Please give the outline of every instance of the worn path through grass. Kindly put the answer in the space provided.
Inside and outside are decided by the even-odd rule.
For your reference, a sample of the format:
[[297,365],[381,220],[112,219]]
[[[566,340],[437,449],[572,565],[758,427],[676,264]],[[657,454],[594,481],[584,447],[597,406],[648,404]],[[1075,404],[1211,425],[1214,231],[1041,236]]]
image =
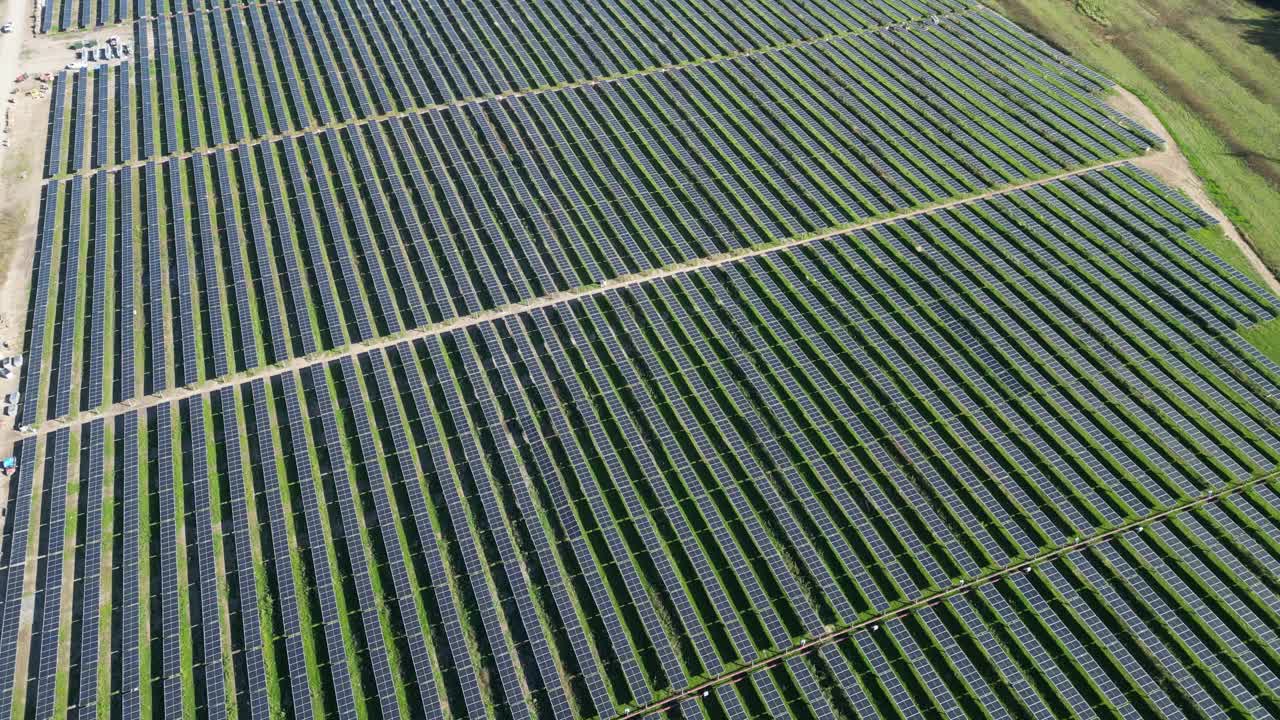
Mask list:
[[1274,276],[1280,274],[1280,131],[1280,27],[1280,3],[1249,0],[993,0],[992,5],[1018,23],[1129,89],[1154,112],[1178,143],[1209,197],[1241,231]]

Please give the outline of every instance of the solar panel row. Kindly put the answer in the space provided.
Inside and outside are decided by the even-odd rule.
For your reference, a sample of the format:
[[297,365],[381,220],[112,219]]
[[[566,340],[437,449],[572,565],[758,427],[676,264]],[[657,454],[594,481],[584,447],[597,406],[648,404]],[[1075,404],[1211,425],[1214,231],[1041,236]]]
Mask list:
[[262,492],[265,496],[269,529],[271,567],[274,579],[273,595],[280,612],[284,651],[282,674],[286,675],[289,692],[287,701],[297,717],[311,716],[312,699],[303,642],[293,558],[288,539],[290,532],[284,506],[279,473],[275,460],[276,448],[266,384],[259,378],[248,385],[248,399],[252,406],[253,423],[251,427],[256,452],[252,463],[255,474],[261,473]]
[[250,496],[245,490],[250,468],[245,468],[241,430],[241,417],[234,388],[226,387],[217,392],[217,408],[221,418],[222,448],[231,517],[231,542],[233,550],[226,558],[229,578],[234,578],[233,588],[238,602],[239,629],[238,642],[240,672],[236,676],[237,687],[245,699],[236,705],[253,720],[263,720],[271,716],[264,655],[260,608],[249,518]]
[[58,675],[58,657],[60,653],[63,578],[66,543],[67,499],[71,429],[63,428],[52,433],[49,442],[49,454],[51,458],[50,481],[46,489],[49,508],[45,533],[47,549],[42,562],[45,568],[41,603],[42,611],[34,632],[32,653],[36,670],[33,674],[37,681],[34,709],[36,718],[54,718],[55,691]]
[[[53,257],[58,245],[54,235],[58,220],[58,209],[59,193],[51,186],[46,186],[42,192],[41,209],[33,263],[33,281],[34,291],[31,299],[30,320],[32,328],[45,328],[49,317],[49,300],[56,285],[54,274]],[[30,424],[37,421],[41,408],[41,370],[45,362],[45,332],[31,332],[25,347],[25,358],[22,382],[22,405],[18,419],[21,424]]]
[[122,415],[117,423],[122,453],[120,468],[122,535],[120,622],[121,628],[119,638],[121,715],[124,720],[138,720],[142,717],[141,694],[143,681],[140,656],[143,647],[140,624],[143,605],[139,583],[142,570],[140,550],[141,533],[150,531],[143,528],[139,516],[139,496],[141,477],[141,467],[139,463],[139,441],[138,414],[130,412]]
[[164,266],[163,252],[164,240],[159,232],[163,224],[159,214],[158,168],[153,162],[143,168],[141,180],[145,194],[143,250],[146,263],[143,303],[146,308],[146,326],[145,345],[149,351],[146,371],[149,381],[145,384],[144,395],[159,392],[169,387],[169,352],[173,339],[165,321],[163,270]]
[[[353,365],[345,362],[342,369],[351,410],[356,423],[361,460],[358,465],[373,495],[379,533],[387,557],[399,614],[399,623],[404,629],[413,670],[413,682],[417,687],[419,703],[433,719],[443,718],[444,709],[437,684],[421,611],[415,598],[420,582],[412,571],[408,549],[402,545],[398,531],[398,515],[393,494],[396,472],[404,473],[404,464],[411,462],[403,422],[392,426],[393,443],[385,459],[386,469],[375,458],[379,457],[374,428],[364,410],[366,405],[360,395]],[[398,417],[397,397],[384,363],[374,363],[371,382],[370,399],[379,402],[385,417]]]
[[161,654],[159,670],[162,712],[166,720],[174,720],[184,715],[182,686],[185,669],[182,659],[182,642],[180,636],[183,620],[180,616],[180,585],[177,535],[179,488],[184,481],[180,476],[176,481],[172,460],[174,431],[171,406],[167,403],[158,405],[148,413],[148,430],[154,439],[148,441],[155,454],[154,464],[158,503],[158,554],[160,615],[159,622]]
[[91,318],[88,332],[87,367],[83,381],[83,407],[100,407],[104,401],[104,373],[106,319],[108,312],[105,301],[107,294],[107,261],[110,256],[108,249],[113,229],[108,226],[108,211],[110,204],[109,187],[113,178],[106,174],[94,175],[92,187],[93,223],[91,251],[88,255],[92,271],[91,285],[86,289],[86,303],[90,306]]
[[[831,237],[837,227],[1143,149],[1157,138],[1096,104],[1105,80],[966,0],[702,3],[601,0],[452,5],[431,0],[290,0],[246,5],[120,1],[115,11],[136,16],[133,65],[94,69],[57,88],[46,173],[93,171],[50,183],[37,241],[23,421],[60,418],[136,396],[140,352],[143,396],[502,307],[502,314],[306,368],[253,373],[244,385],[116,416],[109,463],[104,420],[71,423],[23,447],[11,535],[1,545],[0,713],[93,714],[108,701],[128,720],[155,709],[166,716],[611,717],[658,703],[674,718],[896,717],[1223,716],[1280,714],[1278,496],[1267,484],[1157,522],[1145,516],[1273,471],[1280,458],[1280,369],[1234,331],[1280,313],[1280,303],[1187,235],[1213,220],[1133,167],[1113,167]],[[985,574],[1140,516],[1147,527],[998,580]],[[609,288],[609,281],[810,233],[824,236],[784,249]],[[46,2],[44,28],[102,21],[111,2]],[[777,662],[759,661],[871,616],[869,627]],[[979,588],[887,618],[890,609],[977,577]],[[522,310],[514,305],[568,289],[578,297]],[[15,614],[37,587],[33,628]],[[102,505],[120,491],[119,529]],[[96,613],[103,592],[120,613]],[[123,553],[104,568],[100,545]]]
[[83,432],[83,441],[87,448],[88,462],[84,469],[81,493],[86,496],[83,503],[85,520],[83,569],[80,582],[83,592],[81,603],[80,637],[77,649],[79,683],[74,698],[78,718],[95,718],[98,711],[99,685],[99,658],[101,614],[101,581],[102,571],[104,475],[105,471],[105,421],[97,418],[86,425]]
[[7,516],[4,528],[7,534],[0,549],[0,559],[5,571],[5,602],[0,611],[0,718],[7,720],[12,717],[16,676],[18,669],[18,644],[21,625],[22,599],[28,560],[28,547],[31,524],[32,503],[35,498],[38,439],[29,438],[21,441],[16,451],[21,463],[19,472],[12,478],[14,491],[13,511]]
[[[1122,130],[1110,116],[1071,94],[1101,87],[1072,69],[1055,50],[1028,50],[1032,63],[1005,59],[1024,40],[992,13],[978,11],[949,16],[944,24],[919,23],[908,33],[816,34],[827,42],[780,49],[761,37],[746,43],[760,53],[679,71],[680,76],[717,78],[735,104],[762,109],[769,122],[793,122],[808,115],[798,107],[839,103],[860,110],[865,121],[874,118],[867,108],[889,107],[876,122],[914,163],[930,170],[914,180],[933,197],[956,185],[985,185],[1019,171],[1013,166],[1048,167],[1070,164],[1069,158],[1102,154],[1104,147],[1152,145],[1158,141],[1135,126]],[[311,126],[368,119],[375,116],[591,78],[619,76],[605,68],[581,69],[558,81],[528,79],[477,88],[454,98],[451,88],[496,71],[474,66],[461,74],[439,70],[432,52],[410,52],[408,47],[425,47],[414,37],[418,24],[387,16],[388,27],[407,25],[408,34],[392,33],[393,53],[382,39],[370,51],[361,24],[337,23],[338,33],[352,32],[361,40],[351,45],[312,42],[311,23],[281,22],[276,2],[190,17],[183,16],[134,24],[138,61],[121,64],[119,72],[133,71],[145,97],[140,107],[117,104],[123,115],[142,114],[140,160],[153,158],[150,97],[159,92],[165,154],[219,144],[250,141]],[[778,142],[778,151],[798,152],[835,141],[870,148],[859,139],[841,139],[822,125],[862,125],[837,113],[824,112],[810,139],[757,135],[756,142]],[[873,163],[880,174],[862,180],[901,202],[900,189],[919,199],[920,191],[906,183],[893,164]],[[333,69],[352,65],[382,68],[395,97],[379,81],[347,83]],[[961,162],[937,164],[916,147],[922,139]],[[993,152],[972,154],[960,137],[971,134]],[[219,50],[218,63],[202,60],[211,35]],[[864,187],[856,202],[846,193],[844,203],[881,203]],[[910,72],[930,84],[908,86],[893,79]],[[1046,91],[1029,91],[1027,81],[1049,79]],[[541,60],[533,66],[576,61],[563,56]],[[868,89],[851,94],[847,74]],[[936,94],[927,88],[936,84],[963,92]],[[697,57],[710,49],[692,43],[686,50]],[[838,51],[852,43],[860,49],[847,58]],[[239,107],[249,105],[249,126],[242,122]],[[359,109],[353,111],[346,95],[354,89]],[[392,12],[385,2],[374,6],[380,16]],[[1072,138],[1083,134],[1097,138],[1081,145]],[[284,3],[286,14],[297,14],[297,3]],[[919,113],[912,108],[927,106],[937,114]],[[404,82],[401,67],[408,67],[411,83]],[[381,39],[381,24],[367,26]],[[220,134],[226,122],[231,125],[231,137]],[[520,67],[508,57],[500,67]],[[325,14],[344,13],[326,4]],[[803,14],[823,12],[810,4]],[[154,58],[147,50],[154,32]],[[309,1],[303,12],[316,13]],[[326,69],[315,68],[318,55]]]
[[200,656],[205,694],[204,703],[205,715],[212,720],[221,720],[227,716],[225,671],[221,632],[221,606],[218,577],[215,536],[221,526],[212,503],[210,470],[204,398],[185,401],[184,431],[190,439],[190,481],[186,484],[190,487],[193,511],[195,515],[195,550],[198,582],[199,614],[192,613],[191,624],[200,627],[201,646]]
[[297,383],[291,375],[283,378],[282,389],[287,421],[281,428],[287,432],[294,461],[294,473],[302,500],[310,562],[315,578],[325,645],[328,659],[330,683],[340,717],[352,717],[356,711],[349,659],[352,655],[351,640],[344,636],[337,593],[340,586],[335,580],[329,553],[331,544],[324,530],[323,505],[312,470],[311,451],[307,436],[308,417],[302,412]]
[[[70,413],[73,379],[73,370],[76,353],[75,341],[78,334],[77,329],[83,320],[78,314],[63,313],[54,335],[57,361],[52,383],[53,391],[51,414],[56,418]],[[70,212],[65,229],[62,259],[61,308],[78,307],[80,298],[80,281],[82,273],[82,212]],[[68,201],[70,207],[80,208],[82,204],[84,181],[81,176],[71,180]]]
[[[213,264],[232,254],[219,240],[237,220],[253,234],[249,307],[271,334],[264,342],[274,360],[369,338],[608,279],[863,219],[873,214],[1045,171],[1058,162],[1016,147],[1062,148],[1064,162],[1088,161],[1131,150],[1145,142],[1098,115],[1046,94],[1043,111],[1072,127],[1086,126],[1100,138],[1087,150],[1009,113],[988,131],[981,110],[957,108],[904,122],[895,109],[927,104],[910,87],[885,85],[899,59],[884,59],[887,39],[869,35],[758,57],[742,58],[604,85],[456,107],[302,136],[309,167],[303,167],[293,138],[238,149],[239,177],[215,184],[219,204],[237,203],[222,192],[244,190],[244,217],[223,212],[200,254]],[[171,340],[182,350],[175,382],[188,385],[208,367],[234,363],[214,326],[225,322],[225,309],[208,303],[228,291],[230,271],[223,267],[216,292],[193,296],[187,283],[174,283],[178,325]],[[181,159],[162,163],[169,183],[162,225],[175,229],[170,272],[180,278],[188,261],[186,194],[210,183],[204,160]],[[892,34],[894,44],[946,45],[953,30],[930,27]],[[813,82],[852,89],[814,101],[797,89]],[[161,367],[160,323],[149,328],[154,367]],[[1217,291],[1238,290],[1239,279],[1221,265]],[[1024,67],[998,68],[1011,84],[1026,84]],[[945,72],[964,74],[967,55],[946,61]],[[1228,321],[1261,316],[1256,303]],[[936,143],[942,136],[961,140],[949,151]],[[1002,168],[979,158],[1016,158]],[[992,151],[972,154],[956,148],[977,145]],[[192,315],[198,312],[211,326],[207,334]],[[950,119],[967,113],[963,127]]]
[[[591,5],[578,11],[600,23],[588,33],[559,34],[565,23],[581,25],[576,13],[548,7],[520,7],[514,21],[488,7],[457,14],[437,4],[382,2],[370,6],[370,22],[342,22],[338,18],[351,16],[351,7],[341,2],[268,3],[219,12],[169,16],[136,24],[138,34],[174,33],[176,38],[187,35],[188,18],[191,38],[174,58],[178,66],[192,68],[199,63],[211,35],[220,49],[228,46],[224,24],[230,24],[238,46],[243,39],[237,26],[248,22],[254,39],[234,58],[219,58],[215,75],[200,73],[200,88],[192,98],[203,105],[208,127],[193,125],[185,129],[194,144],[214,141],[211,128],[222,124],[223,111],[235,126],[237,113],[219,101],[221,85],[240,103],[235,78],[244,76],[249,104],[260,96],[270,98],[274,120],[269,127],[265,115],[256,117],[252,138],[322,122],[355,120],[389,112],[621,74],[850,33],[938,16],[963,24],[976,16],[980,33],[1000,41],[1011,32],[1001,19],[973,10],[968,2],[878,3],[899,8],[901,12],[882,15],[869,3],[847,4],[839,10],[808,5],[785,8],[762,5],[751,12],[751,34],[736,34],[722,7],[688,6],[677,12],[689,15],[682,23],[654,22],[652,14],[665,12],[661,7],[629,8]],[[1041,44],[1023,51],[1037,62],[1036,71],[1056,76],[1073,88],[1089,91],[1104,85]],[[335,71],[348,67],[360,68],[357,82],[346,81]],[[447,50],[420,51],[447,41]],[[135,37],[139,49],[145,49],[147,38]],[[317,37],[333,37],[334,42],[317,42]],[[159,54],[148,62],[166,63]],[[282,101],[287,92],[291,109]],[[250,139],[238,133],[233,140]]]
[[[678,692],[695,676],[760,657],[753,635],[767,652],[891,606],[884,590],[912,599],[983,548],[952,508],[899,507],[922,464],[969,466],[976,458],[944,416],[936,424],[945,451],[915,465],[873,466],[874,448],[927,442],[927,436],[886,435],[912,405],[932,417],[943,399],[971,394],[991,413],[1014,402],[1005,357],[993,354],[983,383],[958,370],[948,384],[932,376],[901,383],[907,363],[894,357],[928,324],[943,329],[942,304],[909,294],[945,291],[913,278],[947,270],[942,259],[961,256],[962,244],[916,220],[867,237],[852,235],[543,309],[304,371],[301,391],[291,371],[270,385],[251,381],[241,404],[234,389],[218,390],[214,425],[207,425],[203,398],[184,403],[180,427],[167,421],[168,404],[148,413],[159,508],[160,611],[150,624],[169,666],[172,593],[190,592],[194,609],[176,617],[204,637],[196,662],[206,676],[222,663],[215,626],[225,607],[215,588],[210,467],[226,468],[233,517],[227,559],[241,632],[233,633],[236,686],[261,676],[262,637],[245,482],[262,482],[271,602],[280,604],[290,677],[325,661],[300,639],[325,636],[344,649],[346,631],[411,649],[411,663],[396,667],[378,652],[328,651],[329,665],[382,675],[383,691],[338,696],[340,712],[383,699],[386,714],[476,700],[504,704],[509,695],[468,683],[473,667],[501,669],[497,656],[475,658],[460,635],[494,624],[524,628],[530,653],[508,656],[513,678],[534,679],[532,702],[554,714],[561,667],[576,666],[603,682],[589,697],[601,716],[644,702],[636,688]],[[681,703],[681,715],[787,712],[801,697],[815,717],[836,717],[843,703],[872,715],[888,697],[905,717],[963,714],[963,703],[980,703],[992,717],[1046,713],[1055,701],[1082,708],[1099,692],[1124,716],[1141,707],[1176,714],[1188,698],[1213,715],[1235,706],[1265,710],[1273,697],[1276,602],[1238,597],[1221,573],[1262,584],[1259,542],[1277,509],[1251,493],[1206,508],[1027,574],[1018,574],[750,675],[717,692]],[[121,416],[124,555],[124,644],[147,606],[137,597],[138,487],[136,414]],[[361,611],[345,617],[332,580],[295,591],[289,523],[277,469],[277,446],[302,499],[306,534],[295,536],[311,567],[353,579]],[[191,492],[197,585],[167,587],[178,499]],[[400,548],[408,525],[461,549],[459,576],[436,549],[425,574]],[[458,615],[435,636],[419,618],[505,587],[479,615]],[[995,510],[958,473],[944,480],[980,526],[994,527]],[[668,656],[661,639],[669,624],[686,620],[717,641]],[[101,420],[84,429],[90,468],[81,492],[100,494]],[[933,373],[930,356],[977,354],[958,331],[920,354],[913,372]],[[1181,689],[1166,695],[1132,653],[1146,647]],[[333,608],[318,626],[287,626],[303,601]],[[1036,491],[1020,472],[988,480],[988,491],[1014,511],[1000,484]],[[632,652],[656,660],[633,675],[600,673]],[[913,393],[893,403],[887,389],[860,394],[882,372]],[[146,681],[128,667],[149,644],[121,645],[122,683]],[[53,499],[69,435],[51,434]],[[163,695],[182,703],[182,681],[153,663]],[[211,713],[238,694],[206,685],[203,701]],[[570,635],[538,657],[536,635],[552,628]],[[843,391],[823,383],[841,364],[857,370]],[[325,529],[321,499],[332,493],[341,528]],[[889,315],[876,302],[894,303],[897,340],[880,345]],[[557,581],[570,556],[591,562],[582,575]],[[834,353],[847,334],[856,330],[866,351]],[[252,426],[249,461],[241,460],[241,424]],[[385,548],[385,568],[359,557],[371,547]],[[495,534],[479,543],[471,517],[482,518]],[[678,540],[691,521],[706,529],[693,543]],[[90,527],[76,560],[91,568]],[[361,521],[355,493],[369,497],[373,513]],[[1082,581],[1100,590],[1103,605],[1084,599]],[[275,446],[272,406],[287,416]],[[706,551],[729,562],[708,566],[693,556]],[[1055,657],[1072,657],[1080,669],[1064,674]],[[988,217],[992,205],[972,205],[973,218]],[[401,706],[396,686],[418,688]],[[974,307],[970,313],[995,323],[994,311]],[[417,596],[428,591],[441,601],[419,606]],[[859,418],[843,429],[821,419]],[[602,618],[617,611],[618,636]],[[989,666],[1012,691],[997,691]],[[735,648],[734,624],[749,638]],[[434,514],[458,518],[434,528]],[[531,533],[523,546],[506,532]],[[127,715],[137,692],[121,697]],[[643,620],[652,602],[658,625]],[[890,482],[890,466],[908,475]],[[644,541],[646,524],[660,539]]]

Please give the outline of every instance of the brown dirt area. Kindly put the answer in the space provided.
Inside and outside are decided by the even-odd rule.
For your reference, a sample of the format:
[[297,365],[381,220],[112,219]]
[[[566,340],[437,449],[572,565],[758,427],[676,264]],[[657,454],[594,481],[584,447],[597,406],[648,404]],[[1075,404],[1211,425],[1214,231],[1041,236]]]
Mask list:
[[[0,36],[0,86],[7,96],[0,131],[0,233],[0,357],[18,354],[23,344],[43,172],[43,158],[48,128],[50,84],[36,79],[39,74],[56,72],[75,60],[70,44],[88,39],[104,40],[123,31],[120,27],[109,27],[86,32],[64,33],[52,37],[33,34],[33,6],[22,0],[0,1],[0,21],[14,22],[14,32]],[[7,454],[18,436],[9,423],[0,422],[0,453]],[[17,378],[0,382],[0,395],[19,389]],[[32,76],[20,83],[15,80],[22,72]]]
[[1280,281],[1271,273],[1252,247],[1228,218],[1211,200],[1200,179],[1193,171],[1177,144],[1157,117],[1132,93],[1117,85],[1111,96],[1105,99],[1108,105],[1156,133],[1166,142],[1166,150],[1162,152],[1151,152],[1133,161],[1137,165],[1148,171],[1170,186],[1180,190],[1219,221],[1225,234],[1242,253],[1250,265],[1265,282],[1272,292],[1280,296]]

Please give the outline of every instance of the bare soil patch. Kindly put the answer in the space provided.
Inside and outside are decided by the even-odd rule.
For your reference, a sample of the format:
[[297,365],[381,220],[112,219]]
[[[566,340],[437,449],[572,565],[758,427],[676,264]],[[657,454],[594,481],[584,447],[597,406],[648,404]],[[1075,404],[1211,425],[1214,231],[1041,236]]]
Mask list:
[[1242,253],[1250,265],[1265,282],[1273,293],[1280,295],[1280,283],[1262,261],[1254,249],[1225,214],[1215,205],[1206,191],[1200,179],[1193,171],[1175,141],[1154,113],[1132,93],[1117,85],[1111,96],[1105,99],[1108,105],[1151,130],[1161,137],[1166,144],[1166,150],[1162,152],[1152,152],[1134,160],[1134,164],[1148,171],[1170,186],[1178,189],[1203,208],[1220,223],[1225,234]]
[[[5,100],[0,117],[0,357],[15,355],[22,351],[28,306],[40,197],[43,184],[43,159],[48,130],[51,83],[41,79],[59,71],[75,59],[70,45],[90,38],[103,43],[108,36],[121,34],[122,27],[108,27],[85,32],[47,36],[34,34],[34,5],[24,0],[0,0],[0,22],[13,22],[13,33],[0,34],[0,86]],[[0,421],[0,457],[9,454],[17,435],[9,422]],[[18,390],[17,377],[0,382],[0,395]]]

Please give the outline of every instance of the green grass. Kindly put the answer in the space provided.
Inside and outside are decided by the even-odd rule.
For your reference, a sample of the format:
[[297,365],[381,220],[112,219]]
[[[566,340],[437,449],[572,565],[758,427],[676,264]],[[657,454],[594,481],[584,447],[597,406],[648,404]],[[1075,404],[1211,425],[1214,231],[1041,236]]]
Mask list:
[[1221,227],[1217,226],[1211,226],[1191,231],[1187,233],[1201,244],[1252,280],[1262,285],[1262,278],[1254,268],[1249,264],[1242,251],[1226,236]]
[[1280,362],[1280,316],[1239,330],[1239,334],[1247,341],[1273,361]]
[[992,4],[1015,21],[1131,90],[1158,116],[1180,147],[1213,200],[1242,231],[1273,273],[1280,271],[1280,134],[1273,129],[1280,126],[1280,61],[1267,28],[1280,21],[1280,14],[1245,0],[998,0]]

